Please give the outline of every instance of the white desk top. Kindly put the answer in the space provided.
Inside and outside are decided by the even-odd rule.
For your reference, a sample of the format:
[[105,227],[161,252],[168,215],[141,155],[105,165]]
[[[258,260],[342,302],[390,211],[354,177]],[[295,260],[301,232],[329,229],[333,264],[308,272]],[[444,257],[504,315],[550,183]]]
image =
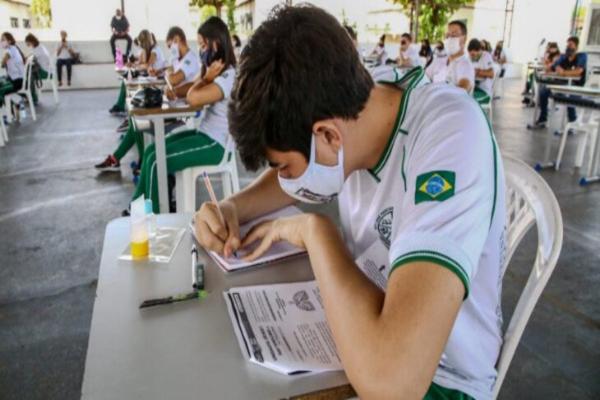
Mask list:
[[547,88],[555,92],[559,92],[567,94],[575,94],[584,96],[595,97],[600,97],[600,88],[595,88],[578,86],[570,85],[547,85]]
[[[144,399],[278,399],[345,384],[347,380],[343,372],[291,377],[281,375],[244,360],[235,337],[222,295],[224,289],[236,286],[309,280],[313,277],[307,259],[297,259],[248,271],[226,275],[211,261],[207,262],[205,281],[209,297],[201,301],[191,301],[141,310],[138,305],[144,300],[189,291],[191,287],[190,252],[192,241],[191,235],[186,233],[169,265],[125,262],[116,260],[128,244],[129,218],[119,218],[109,223],[106,231],[93,314],[82,389],[82,399]],[[158,225],[186,227],[192,217],[188,214],[162,214],[158,216]]]

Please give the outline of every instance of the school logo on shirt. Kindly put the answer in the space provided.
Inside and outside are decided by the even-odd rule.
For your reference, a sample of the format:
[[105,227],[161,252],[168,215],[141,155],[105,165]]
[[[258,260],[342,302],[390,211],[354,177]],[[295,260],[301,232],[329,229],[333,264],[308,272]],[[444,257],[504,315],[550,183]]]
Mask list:
[[455,172],[451,171],[433,171],[418,176],[416,181],[415,200],[415,204],[427,201],[443,201],[453,196],[455,191]]
[[393,212],[393,207],[386,208],[378,214],[375,224],[375,228],[379,235],[380,239],[389,250],[392,230]]

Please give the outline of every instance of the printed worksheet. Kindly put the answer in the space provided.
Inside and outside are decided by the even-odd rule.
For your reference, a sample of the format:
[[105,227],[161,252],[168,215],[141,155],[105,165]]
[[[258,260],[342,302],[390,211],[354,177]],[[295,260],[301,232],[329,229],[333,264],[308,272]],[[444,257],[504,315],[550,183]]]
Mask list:
[[326,318],[319,290],[316,281],[231,288],[224,293],[225,298],[236,336],[243,354],[247,360],[283,374],[290,375],[340,370],[342,366]]

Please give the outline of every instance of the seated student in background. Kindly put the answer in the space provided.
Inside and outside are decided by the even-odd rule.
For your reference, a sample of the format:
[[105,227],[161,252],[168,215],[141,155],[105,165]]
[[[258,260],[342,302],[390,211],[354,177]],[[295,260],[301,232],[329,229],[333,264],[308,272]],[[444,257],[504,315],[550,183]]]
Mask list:
[[[202,68],[200,76],[193,83],[186,95],[187,102],[194,107],[204,106],[197,129],[175,132],[166,137],[167,173],[174,173],[189,167],[218,164],[222,159],[229,134],[229,126],[227,118],[228,104],[235,77],[236,61],[229,31],[226,24],[219,17],[211,17],[198,28],[198,43],[202,60]],[[154,145],[150,145],[145,152],[139,181],[133,199],[142,195],[152,199],[154,212],[159,212],[156,160]]]
[[462,22],[457,20],[449,23],[447,27],[446,38],[444,42],[444,48],[448,57],[446,58],[438,58],[426,69],[426,73],[430,80],[434,82],[446,82],[464,89],[470,94],[474,87],[475,71],[471,61],[465,51],[465,45],[467,34],[467,30],[466,25]]
[[57,71],[58,86],[62,86],[62,67],[65,66],[67,71],[67,85],[71,86],[72,71],[72,67],[75,53],[70,44],[67,40],[67,32],[63,30],[60,32],[61,40],[57,49],[57,57],[56,61]]
[[473,97],[481,104],[486,104],[490,102],[493,96],[493,83],[494,77],[493,60],[491,54],[484,50],[479,40],[473,38],[468,45],[468,50],[470,58],[475,70],[475,76],[476,84],[473,93]]
[[[205,202],[195,216],[196,234],[205,248],[227,255],[258,240],[259,246],[244,258],[255,259],[273,243],[284,240],[307,250],[335,344],[348,378],[361,399],[491,399],[501,341],[500,290],[505,218],[503,167],[499,151],[482,110],[470,96],[450,85],[428,84],[421,68],[406,71],[390,68],[376,83],[360,62],[350,38],[334,16],[312,6],[276,8],[251,37],[241,59],[229,109],[230,130],[245,166],[252,171],[268,163],[269,167],[251,185],[220,203],[226,225],[221,224],[214,204]],[[238,225],[296,202],[323,203],[338,198],[343,239],[338,227],[325,216],[309,213],[262,223],[241,239]],[[387,289],[382,292],[353,262],[362,255],[388,266]]]
[[382,34],[379,39],[378,43],[376,45],[373,49],[369,57],[374,59],[377,66],[383,63],[387,57],[387,53],[385,49],[385,45],[386,35]]
[[[585,84],[587,59],[587,53],[578,53],[579,38],[574,36],[568,37],[565,53],[558,58],[547,70],[547,72],[553,72],[562,77],[568,77],[575,78],[572,85],[582,86]],[[540,115],[534,126],[528,125],[529,129],[541,129],[546,127],[548,112],[548,103],[551,92],[546,85],[540,85],[539,96]],[[577,117],[575,107],[567,107],[568,122],[574,122]]]
[[418,50],[412,46],[412,36],[408,33],[403,33],[401,36],[399,57],[396,60],[396,64],[401,67],[405,67],[409,68],[422,65]]
[[[166,43],[173,57],[172,63],[173,65],[167,68],[165,78],[171,80],[171,84],[175,86],[177,97],[185,97],[187,92],[183,93],[183,90],[189,90],[195,77],[200,73],[200,63],[197,55],[188,47],[185,34],[181,28],[177,27],[171,27],[167,34]],[[127,119],[126,133],[114,153],[107,156],[106,160],[94,166],[97,170],[112,172],[120,171],[120,161],[131,148],[136,144],[141,162],[142,161],[144,152],[142,132],[136,130],[133,123]],[[153,49],[159,50],[153,38],[152,40],[154,44],[148,52],[155,61],[150,67],[158,69],[164,62],[159,59],[158,52],[152,57]],[[147,45],[148,36],[144,34],[144,44]]]
[[437,41],[434,48],[433,49],[432,60],[438,58],[446,58],[447,54],[445,50],[443,41]]
[[7,77],[0,77],[0,105],[4,105],[4,97],[9,94],[18,92],[22,88],[25,70],[24,63],[25,58],[21,50],[16,44],[16,42],[13,36],[10,32],[4,32],[0,37],[0,45],[4,51],[4,54],[0,63],[1,67],[6,69]]
[[503,48],[503,42],[502,40],[497,42],[496,46],[493,52],[493,59],[496,64],[500,67],[499,70],[500,70],[499,74],[499,78],[503,78],[505,73],[505,65],[507,61],[506,53]]
[[168,67],[165,72],[165,78],[173,89],[166,89],[166,96],[172,100],[178,98],[185,98],[194,80],[197,76],[200,69],[200,61],[197,54],[191,51],[187,43],[185,34],[181,28],[177,27],[173,27],[168,31],[167,39],[170,43],[169,48],[173,58],[173,65]]
[[[132,62],[128,63],[128,67],[140,71],[147,71],[149,75],[156,75],[156,72],[150,73],[150,71],[163,71],[167,65],[163,52],[157,44],[154,36],[149,30],[143,29],[135,40],[139,49],[136,59]],[[126,107],[126,97],[127,93],[125,81],[122,80],[117,101],[109,111],[112,114],[120,114],[124,112]],[[117,128],[118,132],[127,130],[128,124],[127,120]]]
[[116,40],[123,39],[127,41],[127,46],[123,61],[126,61],[129,57],[132,45],[132,40],[129,34],[130,25],[128,20],[124,14],[121,9],[116,9],[115,14],[111,20],[111,27],[112,35],[110,39],[110,44],[113,58],[116,62],[116,48],[115,44]]
[[[555,42],[548,42],[544,55],[543,63],[545,71],[549,71],[554,63],[557,61],[560,56],[560,50],[558,44]],[[527,77],[525,89],[522,93],[522,95],[526,95],[530,92],[533,85],[534,73],[532,70]],[[530,100],[527,96],[523,99],[523,103],[529,104]]]
[[236,58],[236,61],[240,57],[242,49],[242,44],[241,40],[237,34],[233,34],[232,37],[232,41],[234,48],[234,54]]
[[[48,50],[39,41],[33,34],[29,33],[25,38],[25,42],[27,47],[31,49],[35,59],[39,67],[38,73],[38,77],[40,80],[44,80],[48,78],[50,69],[50,56]],[[37,102],[37,92],[35,84],[31,85],[32,91],[32,96],[35,104]]]

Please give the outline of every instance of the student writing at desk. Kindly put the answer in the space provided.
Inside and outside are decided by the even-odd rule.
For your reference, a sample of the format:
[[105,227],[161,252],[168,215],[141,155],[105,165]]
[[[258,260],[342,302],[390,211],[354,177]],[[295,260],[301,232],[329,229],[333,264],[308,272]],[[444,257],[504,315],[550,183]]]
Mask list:
[[[579,43],[578,37],[573,36],[568,38],[565,53],[558,58],[551,66],[546,68],[546,72],[553,72],[562,77],[580,78],[573,81],[573,85],[582,86],[585,84],[587,58],[587,54],[577,52]],[[540,114],[538,119],[534,125],[527,127],[531,129],[541,129],[546,127],[548,112],[548,103],[551,92],[545,85],[541,85],[539,93],[539,98]],[[568,122],[573,122],[577,119],[575,107],[567,107]]]
[[[275,241],[284,240],[306,249],[319,287],[329,324],[347,376],[362,399],[491,399],[501,341],[500,294],[504,236],[504,179],[500,155],[483,112],[471,96],[454,86],[429,84],[421,67],[405,72],[392,68],[378,74],[376,83],[362,65],[349,36],[332,15],[312,6],[280,7],[255,31],[242,55],[229,109],[230,130],[246,168],[255,169],[266,163],[270,166],[253,184],[219,204],[226,220],[223,227],[213,203],[204,203],[195,216],[196,234],[204,247],[230,256],[233,251],[259,240],[259,246],[246,258],[255,259]],[[316,213],[261,223],[244,238],[239,238],[239,224],[298,201],[320,203],[338,199],[344,238],[330,220]],[[391,266],[385,294],[360,271],[354,260],[365,252]]]
[[481,42],[477,39],[473,39],[469,42],[468,51],[475,70],[476,85],[473,92],[473,97],[481,104],[486,104],[491,101],[493,94],[493,83],[494,77],[493,60],[491,54],[483,49]]
[[[169,80],[174,88],[174,91],[168,91],[167,95],[171,98],[185,98],[189,89],[200,72],[200,63],[197,55],[188,48],[185,34],[181,28],[177,27],[171,27],[167,34],[166,41],[172,55],[172,66],[166,69],[166,74],[165,79]],[[142,133],[136,129],[129,119],[121,126],[125,126],[126,132],[115,152],[109,154],[105,160],[94,167],[98,170],[102,171],[115,172],[120,171],[120,161],[125,155],[135,144],[137,147],[140,160],[143,160],[144,150]],[[144,53],[150,54],[150,67],[156,70],[164,65],[164,60],[159,59],[159,52],[153,53],[153,50],[158,50],[155,42],[150,48],[147,39],[152,40],[152,36],[140,35],[140,42],[142,47],[146,46]],[[125,101],[125,95],[123,92],[123,104]],[[138,169],[134,174],[140,174]],[[154,59],[151,54],[155,54]]]
[[[218,164],[223,157],[225,144],[229,133],[229,126],[227,118],[227,108],[235,77],[236,61],[229,31],[225,23],[219,17],[211,17],[198,28],[198,45],[202,62],[201,72],[191,84],[186,94],[186,99],[189,105],[197,107],[204,106],[197,129],[178,131],[167,136],[166,141],[167,172],[174,173],[189,167]],[[144,153],[139,182],[133,197],[134,200],[141,195],[152,199],[154,212],[159,213],[158,190],[155,147],[152,143]],[[179,93],[177,87],[174,92]]]

